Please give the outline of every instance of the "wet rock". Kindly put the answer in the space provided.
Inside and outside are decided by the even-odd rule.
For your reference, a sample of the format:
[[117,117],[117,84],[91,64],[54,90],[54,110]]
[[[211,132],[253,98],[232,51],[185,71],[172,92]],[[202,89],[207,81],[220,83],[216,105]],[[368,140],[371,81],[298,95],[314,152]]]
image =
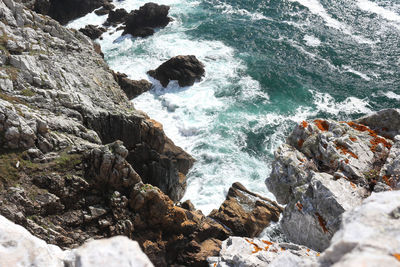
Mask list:
[[81,32],[93,40],[98,38],[106,31],[104,28],[100,28],[96,26],[92,25],[88,25],[84,28],[79,29],[80,33]]
[[105,15],[110,13],[115,7],[113,4],[109,3],[105,3],[100,9],[95,10],[95,14],[100,15],[98,16],[102,15]]
[[291,266],[315,266],[319,253],[316,252],[306,247],[290,243],[277,243],[262,239],[253,239],[237,237],[230,237],[222,243],[222,248],[219,257],[211,257],[208,259],[210,266],[220,267],[231,266],[241,266],[245,267],[260,266],[293,267]]
[[209,216],[228,227],[232,231],[234,235],[241,236],[253,237],[258,235],[269,225],[271,221],[277,222],[282,209],[277,203],[247,190],[244,186],[239,183],[234,183],[229,190],[227,197],[218,210],[213,210]]
[[172,19],[168,16],[169,8],[171,7],[164,5],[160,5],[153,3],[147,3],[141,7],[137,10],[132,11],[126,18],[125,27],[123,34],[130,34],[135,37],[145,37],[153,34],[155,28],[165,27]]
[[128,16],[128,12],[124,9],[120,8],[121,9],[111,10],[109,13],[107,19],[105,23],[106,26],[110,26],[111,25],[115,26],[118,24],[125,22]]
[[159,66],[156,70],[152,70],[148,72],[150,76],[160,81],[161,85],[165,88],[171,80],[177,80],[180,87],[193,85],[195,81],[201,79],[205,72],[203,65],[195,56],[191,55],[189,56],[177,56],[170,59]]
[[118,84],[119,84],[121,88],[126,94],[129,100],[133,99],[141,94],[150,90],[152,86],[152,84],[146,80],[142,79],[137,81],[129,79],[127,75],[122,73],[117,72],[115,73],[114,71],[114,77]]

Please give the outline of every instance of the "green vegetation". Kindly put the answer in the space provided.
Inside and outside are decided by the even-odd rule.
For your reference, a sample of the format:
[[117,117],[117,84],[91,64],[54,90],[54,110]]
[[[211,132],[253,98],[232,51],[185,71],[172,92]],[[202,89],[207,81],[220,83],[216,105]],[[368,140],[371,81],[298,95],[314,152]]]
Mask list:
[[365,178],[368,180],[377,179],[379,178],[379,171],[375,169],[372,169],[367,172],[365,172],[363,173]]
[[58,171],[66,171],[71,170],[75,168],[75,166],[79,165],[82,161],[82,155],[78,154],[69,154],[65,152],[61,153],[60,157],[55,160],[54,163],[54,169],[56,169]]
[[35,95],[36,93],[30,89],[23,89],[22,91],[21,89],[21,94],[24,96],[31,97]]

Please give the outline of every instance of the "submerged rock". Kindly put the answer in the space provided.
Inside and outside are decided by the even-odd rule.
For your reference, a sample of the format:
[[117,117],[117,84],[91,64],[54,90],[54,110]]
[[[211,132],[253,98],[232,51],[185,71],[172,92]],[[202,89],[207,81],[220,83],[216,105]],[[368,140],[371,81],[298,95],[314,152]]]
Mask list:
[[229,190],[226,199],[218,210],[213,210],[208,216],[223,224],[231,230],[234,235],[241,236],[253,237],[258,235],[269,225],[271,221],[276,222],[279,220],[279,216],[282,208],[277,205],[277,203],[247,190],[244,186],[239,183],[234,183]]
[[114,72],[114,77],[117,82],[120,86],[121,88],[126,94],[129,100],[133,99],[141,94],[150,90],[152,86],[152,84],[146,80],[142,79],[137,81],[129,79],[126,74],[121,73],[117,72]]
[[172,19],[168,16],[169,8],[171,7],[164,5],[159,5],[151,2],[144,5],[137,10],[132,11],[126,18],[125,27],[123,34],[130,34],[135,37],[145,37],[154,34],[154,28],[158,28],[165,27]]
[[204,75],[205,71],[204,66],[196,57],[192,55],[186,56],[177,56],[170,59],[159,66],[156,70],[151,70],[147,73],[152,77],[160,81],[160,82],[163,87],[167,87],[167,86],[171,80],[177,80],[180,87],[193,85],[196,80],[200,80]]

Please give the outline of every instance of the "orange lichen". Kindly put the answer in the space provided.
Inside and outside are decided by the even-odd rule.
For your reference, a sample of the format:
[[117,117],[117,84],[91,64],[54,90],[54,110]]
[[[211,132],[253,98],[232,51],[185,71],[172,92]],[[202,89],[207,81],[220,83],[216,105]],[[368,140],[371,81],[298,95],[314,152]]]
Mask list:
[[307,252],[310,252],[310,249],[307,249]]
[[305,128],[308,126],[308,123],[305,121],[302,121],[301,125],[304,129]]
[[356,185],[352,182],[350,182],[350,185],[353,186],[351,187],[355,189],[356,187]]
[[320,225],[324,232],[325,233],[329,232],[328,231],[327,227],[326,226],[326,222],[318,212],[314,214],[316,215]]
[[391,186],[390,179],[389,181],[390,178],[389,177],[385,175],[385,176],[382,177],[383,181],[389,186]]
[[267,251],[268,251],[269,247],[270,246],[265,246],[264,250]]
[[349,159],[345,159],[345,163],[348,164],[349,164]]
[[391,149],[392,145],[387,142],[385,138],[379,137],[377,133],[366,126],[361,124],[359,124],[352,122],[347,122],[348,125],[353,128],[359,131],[363,131],[361,132],[367,131],[371,137],[374,137],[370,140],[371,146],[371,151],[376,152],[376,148],[381,142],[387,149]]
[[354,142],[358,139],[354,137],[350,137],[349,139]]
[[255,243],[247,239],[245,239],[246,241],[252,245],[253,245],[254,249],[252,252],[252,254],[259,253],[257,252],[264,250],[261,248]]
[[398,260],[399,262],[400,260],[400,254],[398,253],[396,253],[392,255]]
[[303,146],[304,142],[304,140],[303,139],[299,139],[298,142],[298,147],[301,148]]
[[316,256],[320,256],[320,253],[317,253]]
[[218,264],[214,263],[213,267],[216,267],[217,265]]
[[346,154],[344,155],[348,154],[354,158],[358,159],[358,156],[349,150],[348,149],[348,148],[343,145],[337,144],[336,145],[336,149],[340,150],[341,152],[341,154]]
[[329,123],[327,121],[323,120],[314,120],[315,125],[317,126],[319,130],[324,131],[328,131],[329,129]]
[[281,246],[281,251],[285,251],[287,249],[282,247]]
[[297,201],[296,206],[300,212],[303,208],[303,206],[299,201],[298,203]]
[[299,161],[304,162],[306,160],[302,159],[299,159]]
[[268,245],[272,245],[273,243],[269,241],[265,240],[261,240],[262,242]]

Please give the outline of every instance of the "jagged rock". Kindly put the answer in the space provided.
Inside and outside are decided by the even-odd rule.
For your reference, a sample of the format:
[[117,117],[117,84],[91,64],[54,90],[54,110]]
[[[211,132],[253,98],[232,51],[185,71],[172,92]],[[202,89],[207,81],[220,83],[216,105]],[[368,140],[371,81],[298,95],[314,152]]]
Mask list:
[[145,37],[154,34],[154,28],[165,27],[172,19],[168,16],[169,8],[171,7],[164,5],[160,5],[150,2],[141,7],[137,10],[132,11],[126,18],[125,27],[123,34],[130,34],[136,37]]
[[144,79],[136,81],[129,79],[127,75],[122,73],[116,72],[114,72],[114,77],[117,82],[130,100],[138,96],[143,93],[148,91],[151,89],[152,85],[151,83]]
[[85,15],[102,6],[108,6],[110,1],[106,0],[60,0],[56,1],[46,0],[35,0],[33,4],[27,5],[35,11],[44,15],[48,15],[62,24],[67,24],[71,20],[78,18]]
[[325,249],[334,233],[339,229],[342,213],[360,204],[378,182],[382,182],[388,177],[380,176],[381,168],[384,176],[385,170],[384,166],[389,154],[394,153],[389,159],[395,157],[396,150],[391,151],[393,141],[380,135],[365,125],[353,122],[337,122],[330,120],[317,120],[310,122],[304,121],[297,126],[282,146],[276,151],[271,174],[266,181],[267,186],[281,204],[287,204],[283,213],[282,224],[282,230],[290,241],[305,245],[318,251]]
[[110,187],[116,190],[124,190],[128,189],[137,183],[141,181],[140,177],[134,170],[129,163],[127,163],[125,159],[128,154],[128,150],[121,144],[123,143],[118,141],[106,146],[93,149],[89,154],[85,156],[85,163],[88,167],[85,171],[85,177],[89,178],[94,180],[97,186],[108,188]]
[[282,208],[277,205],[277,203],[247,190],[244,186],[237,182],[232,185],[228,192],[226,199],[222,204],[218,210],[213,210],[209,216],[228,227],[232,231],[234,235],[241,236],[254,237],[258,235],[269,225],[271,221],[276,222],[279,220],[279,216]]
[[84,28],[79,29],[80,33],[81,32],[93,40],[99,38],[106,30],[103,28],[99,28],[96,26],[92,25],[88,25]]
[[156,70],[152,70],[148,72],[150,76],[160,81],[161,85],[165,88],[171,80],[177,80],[180,87],[193,85],[195,81],[201,79],[205,72],[203,65],[195,56],[191,55],[189,56],[177,56],[170,59],[159,66]]
[[51,245],[32,235],[24,228],[9,221],[4,217],[0,215],[0,243],[3,247],[0,251],[0,266],[7,266],[36,267],[49,266],[92,267],[102,264],[108,266],[126,266],[149,267],[153,266],[147,257],[141,250],[137,242],[130,240],[126,237],[118,236],[109,239],[93,240],[76,249],[63,251],[57,246]]
[[359,206],[350,211],[344,213],[340,229],[333,237],[330,245],[321,256],[318,263],[322,266],[333,266],[337,267],[346,266],[399,266],[400,248],[400,191],[392,191],[390,192],[374,193],[369,197]]
[[119,8],[121,9],[111,10],[109,13],[106,21],[104,25],[108,26],[112,25],[116,26],[115,25],[125,22],[127,18],[128,14],[128,13],[125,9]]
[[237,237],[230,237],[223,242],[219,257],[211,257],[208,259],[210,267],[254,267],[271,266],[282,267],[305,266],[315,265],[319,253],[316,252],[306,247],[297,245],[290,243],[277,243],[262,239],[252,239]]
[[380,135],[385,136],[392,138],[400,134],[400,109],[384,109],[372,114],[365,116],[355,121],[359,123],[367,126]]
[[115,7],[114,5],[110,3],[108,3],[104,4],[100,9],[95,10],[95,14],[100,15],[105,15],[110,13]]

